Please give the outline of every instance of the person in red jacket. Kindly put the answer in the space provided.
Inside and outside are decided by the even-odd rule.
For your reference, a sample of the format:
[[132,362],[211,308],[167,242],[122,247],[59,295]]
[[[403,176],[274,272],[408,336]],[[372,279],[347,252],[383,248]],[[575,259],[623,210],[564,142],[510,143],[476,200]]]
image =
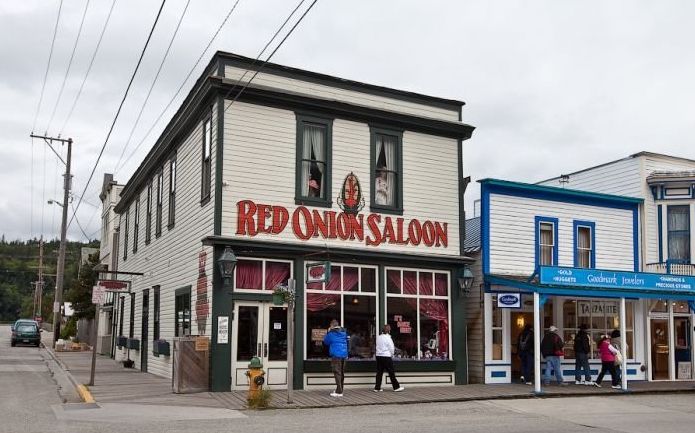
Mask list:
[[615,364],[616,354],[619,351],[614,347],[613,347],[610,341],[610,336],[604,334],[600,343],[598,349],[602,363],[602,367],[594,386],[601,387],[601,383],[606,372],[610,372],[611,376],[612,388],[616,389],[620,389],[618,382],[618,377]]

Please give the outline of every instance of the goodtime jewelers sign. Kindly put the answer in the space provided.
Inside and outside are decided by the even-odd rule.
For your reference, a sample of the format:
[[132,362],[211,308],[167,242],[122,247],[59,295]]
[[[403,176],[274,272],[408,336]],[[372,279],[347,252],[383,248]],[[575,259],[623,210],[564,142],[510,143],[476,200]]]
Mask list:
[[695,288],[695,277],[667,274],[641,273],[614,271],[595,269],[587,269],[560,267],[552,267],[540,266],[540,283],[549,285],[583,287],[597,287],[613,289],[653,291],[664,290],[692,292]]

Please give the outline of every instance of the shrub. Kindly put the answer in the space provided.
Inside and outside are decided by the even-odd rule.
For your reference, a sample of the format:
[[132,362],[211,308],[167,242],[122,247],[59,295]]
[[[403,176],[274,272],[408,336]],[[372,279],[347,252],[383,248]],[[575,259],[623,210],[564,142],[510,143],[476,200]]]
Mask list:
[[60,330],[60,338],[67,340],[72,336],[76,336],[77,330],[77,326],[75,318],[70,318],[66,323]]

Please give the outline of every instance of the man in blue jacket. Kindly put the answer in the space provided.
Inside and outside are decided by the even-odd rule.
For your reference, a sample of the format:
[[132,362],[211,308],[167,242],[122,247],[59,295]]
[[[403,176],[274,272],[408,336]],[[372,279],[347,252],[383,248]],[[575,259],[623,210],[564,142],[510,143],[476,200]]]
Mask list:
[[323,342],[329,349],[329,355],[331,359],[331,365],[336,383],[336,390],[330,394],[333,397],[343,397],[344,376],[345,364],[348,354],[348,339],[346,330],[340,326],[338,320],[332,320],[327,333],[324,337]]

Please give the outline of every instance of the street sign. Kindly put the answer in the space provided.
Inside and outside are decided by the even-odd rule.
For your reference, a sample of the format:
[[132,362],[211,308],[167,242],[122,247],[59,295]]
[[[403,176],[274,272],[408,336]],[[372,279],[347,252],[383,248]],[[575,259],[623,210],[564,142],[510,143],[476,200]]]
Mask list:
[[130,281],[112,280],[97,280],[97,286],[103,287],[105,292],[130,293]]
[[104,287],[99,285],[95,285],[94,287],[93,285],[92,298],[92,303],[97,305],[101,305],[104,304],[105,299],[106,291]]

